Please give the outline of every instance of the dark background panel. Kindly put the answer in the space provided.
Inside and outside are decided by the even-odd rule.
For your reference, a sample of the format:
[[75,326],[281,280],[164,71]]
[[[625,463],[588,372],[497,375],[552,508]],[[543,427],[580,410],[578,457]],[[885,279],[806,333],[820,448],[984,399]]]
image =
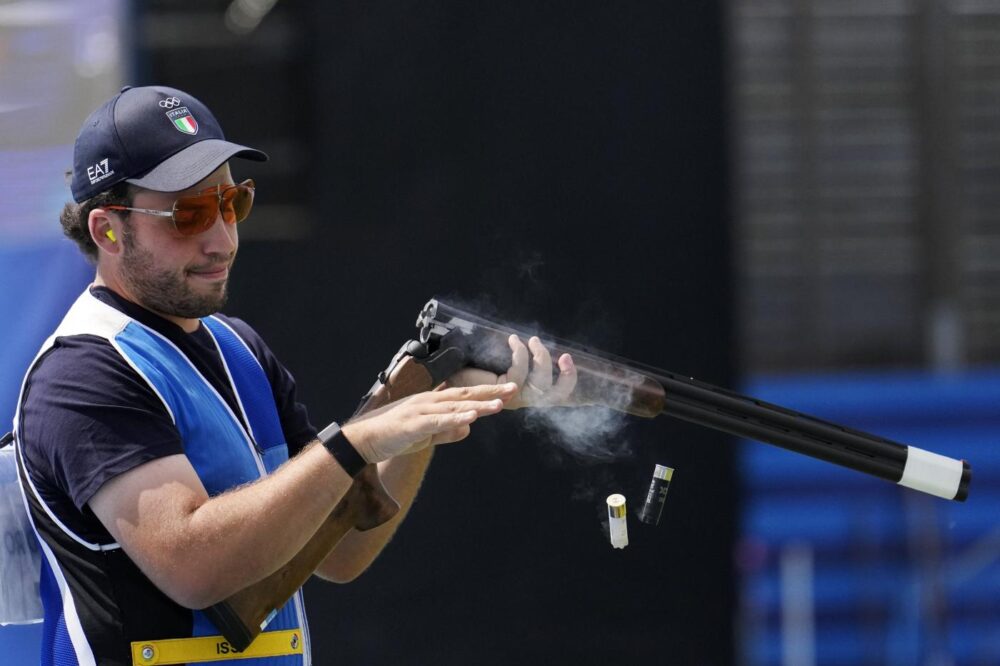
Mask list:
[[[254,323],[293,370],[317,424],[344,418],[412,328],[419,307],[434,294],[472,304],[479,310],[713,382],[734,383],[719,7],[709,5],[660,7],[649,3],[461,3],[319,3],[302,16],[304,63],[311,75],[299,103],[310,105],[307,180],[312,189],[309,233],[298,240],[244,242],[230,309]],[[521,414],[504,414],[479,424],[469,441],[438,451],[419,500],[394,540],[370,571],[350,585],[309,584],[307,592],[317,663],[632,663],[644,659],[689,664],[725,664],[734,661],[732,548],[736,497],[732,442],[725,438],[675,421],[629,422],[606,443],[623,454],[611,461],[580,458]],[[631,515],[631,546],[613,551],[603,530],[605,496],[621,491],[638,511],[656,461],[678,468],[661,526],[648,528]]]

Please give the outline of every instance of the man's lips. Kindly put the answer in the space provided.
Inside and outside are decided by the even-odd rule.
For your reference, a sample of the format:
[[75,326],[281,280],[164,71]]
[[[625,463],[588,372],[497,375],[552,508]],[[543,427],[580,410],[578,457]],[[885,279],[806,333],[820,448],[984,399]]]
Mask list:
[[215,266],[194,269],[190,269],[188,272],[192,275],[199,278],[211,280],[223,279],[228,277],[229,266],[227,265]]

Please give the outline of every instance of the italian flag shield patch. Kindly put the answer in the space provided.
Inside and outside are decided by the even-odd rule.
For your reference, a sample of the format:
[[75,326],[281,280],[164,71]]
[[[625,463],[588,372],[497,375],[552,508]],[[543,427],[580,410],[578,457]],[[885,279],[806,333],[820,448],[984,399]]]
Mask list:
[[187,107],[180,107],[180,108],[168,111],[166,114],[176,128],[183,133],[192,135],[197,134],[199,127],[196,119],[192,116]]

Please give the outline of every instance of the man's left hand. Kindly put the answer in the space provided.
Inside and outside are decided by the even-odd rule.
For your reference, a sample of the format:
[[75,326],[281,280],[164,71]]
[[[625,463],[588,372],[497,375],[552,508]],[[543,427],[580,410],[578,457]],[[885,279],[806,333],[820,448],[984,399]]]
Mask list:
[[527,346],[514,334],[508,340],[512,354],[512,363],[507,372],[500,375],[484,370],[469,368],[464,369],[451,376],[445,384],[449,387],[457,387],[514,382],[520,387],[518,393],[505,403],[504,409],[516,409],[526,407],[545,407],[567,405],[577,380],[576,369],[570,354],[562,354],[557,360],[558,377],[553,381],[553,365],[550,353],[537,336],[530,338]]

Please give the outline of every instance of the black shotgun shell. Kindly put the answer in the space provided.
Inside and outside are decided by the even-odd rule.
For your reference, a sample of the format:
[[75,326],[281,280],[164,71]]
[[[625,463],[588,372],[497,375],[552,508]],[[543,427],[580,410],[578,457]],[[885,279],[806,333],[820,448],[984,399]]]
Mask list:
[[639,518],[643,523],[654,525],[659,523],[664,503],[672,477],[674,469],[663,465],[657,464],[654,469],[652,480],[643,506]]

